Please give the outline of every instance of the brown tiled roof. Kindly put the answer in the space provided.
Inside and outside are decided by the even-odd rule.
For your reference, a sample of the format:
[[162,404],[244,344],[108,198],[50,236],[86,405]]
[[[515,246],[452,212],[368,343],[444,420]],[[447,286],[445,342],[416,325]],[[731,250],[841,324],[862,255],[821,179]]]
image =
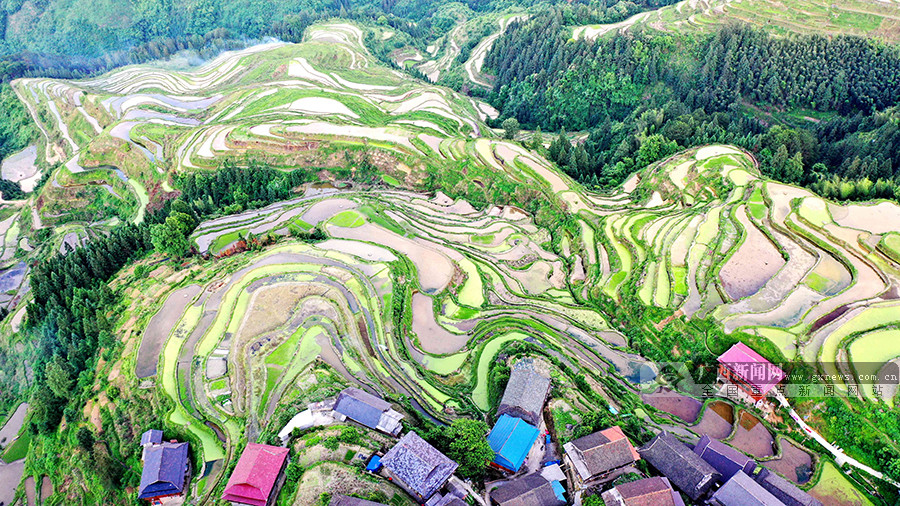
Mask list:
[[615,487],[621,496],[624,502],[628,506],[676,506],[672,496],[673,490],[665,478],[657,477],[653,477],[622,484]]
[[[567,449],[570,459],[583,461],[585,467],[589,474],[583,478],[599,475],[632,463],[640,457],[619,427],[613,427],[572,441],[571,446]],[[572,449],[577,451],[568,451]]]

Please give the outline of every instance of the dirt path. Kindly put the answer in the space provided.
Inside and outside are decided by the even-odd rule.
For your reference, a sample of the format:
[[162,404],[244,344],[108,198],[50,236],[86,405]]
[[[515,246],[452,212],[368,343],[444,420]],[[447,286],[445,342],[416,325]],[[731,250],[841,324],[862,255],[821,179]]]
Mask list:
[[649,17],[654,11],[649,11],[636,14],[621,22],[603,25],[589,25],[577,27],[573,29],[573,39],[577,40],[583,38],[590,40],[595,40],[600,36],[611,31],[616,30],[626,29],[632,25]]

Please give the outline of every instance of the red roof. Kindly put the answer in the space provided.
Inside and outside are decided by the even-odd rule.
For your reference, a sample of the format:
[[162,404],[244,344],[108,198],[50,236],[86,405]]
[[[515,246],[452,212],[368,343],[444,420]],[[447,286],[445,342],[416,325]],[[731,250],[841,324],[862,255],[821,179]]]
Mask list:
[[770,362],[743,343],[737,343],[718,358],[718,362],[724,365],[740,378],[752,387],[758,389],[760,395],[765,395],[786,376],[781,369]]
[[[613,426],[606,429],[600,431],[600,433],[610,440],[610,442],[614,442],[623,439],[627,440],[626,436],[622,430],[620,426]],[[631,451],[633,457],[635,461],[640,460],[640,455],[632,445],[629,440],[629,447]]]
[[275,485],[288,454],[288,448],[277,447],[253,443],[249,443],[240,457],[228,482],[222,498],[223,500],[256,506],[265,506],[271,492]]

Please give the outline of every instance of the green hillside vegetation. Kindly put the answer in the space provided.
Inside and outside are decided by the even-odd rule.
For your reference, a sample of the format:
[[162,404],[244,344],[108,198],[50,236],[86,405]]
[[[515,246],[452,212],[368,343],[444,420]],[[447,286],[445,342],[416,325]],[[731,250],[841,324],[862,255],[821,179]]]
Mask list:
[[744,23],[763,28],[779,35],[807,34],[853,35],[877,38],[891,42],[900,41],[900,10],[895,4],[873,0],[851,0],[834,3],[816,0],[745,0],[739,1],[714,0],[706,2],[684,2],[663,8],[637,22],[636,25],[671,32],[711,31],[731,23]]
[[[590,5],[487,13],[459,4],[437,5],[417,37],[385,34],[398,27],[345,9],[348,18],[310,23],[297,43],[270,41],[221,54],[198,66],[140,63],[79,80],[27,77],[10,84],[32,122],[43,185],[1,213],[3,261],[27,264],[30,290],[0,324],[0,363],[16,363],[0,373],[0,408],[29,400],[28,439],[9,451],[27,455],[26,475],[51,479],[52,503],[130,503],[140,479],[141,451],[134,441],[150,427],[190,443],[194,473],[187,498],[201,505],[218,501],[238,455],[248,441],[281,444],[276,435],[295,414],[351,385],[364,385],[401,409],[411,427],[460,460],[479,488],[486,448],[469,456],[456,437],[472,439],[491,424],[513,360],[538,357],[550,368],[554,436],[564,442],[616,424],[638,446],[663,429],[701,436],[702,426],[654,403],[652,392],[664,387],[709,414],[701,386],[714,382],[718,355],[742,341],[795,376],[868,372],[863,363],[894,361],[898,300],[889,296],[899,272],[896,236],[900,207],[890,199],[853,204],[821,197],[802,185],[839,192],[843,180],[888,168],[880,188],[854,185],[855,198],[892,197],[894,159],[887,141],[863,153],[860,141],[871,126],[883,140],[894,138],[895,84],[876,79],[897,69],[897,56],[889,47],[859,39],[772,39],[757,30],[729,29],[712,38],[636,35],[586,43],[562,40],[566,20],[619,21],[635,7]],[[295,434],[289,446],[293,459],[278,504],[312,504],[326,493],[356,493],[398,505],[407,500],[392,484],[361,473],[362,455],[390,444],[391,439],[342,424]],[[815,430],[864,464],[900,481],[900,409],[897,394],[862,388],[853,376],[834,385],[843,398],[792,398],[790,402]],[[721,406],[759,425],[753,438],[769,441],[778,461],[791,448],[811,458],[813,479],[806,486],[822,497],[896,502],[895,486],[859,471],[846,472],[778,406],[773,415],[720,400]],[[829,86],[846,67],[835,54],[847,50],[870,71],[818,111],[835,117],[829,132],[782,125],[765,127],[733,104],[763,102],[784,109],[811,106],[812,95],[793,96],[805,85],[778,77],[795,72],[787,57],[797,48],[822,55],[815,79]],[[450,85],[479,87],[473,97],[390,66],[437,34],[444,38],[418,71],[438,70]],[[508,117],[555,133],[546,141],[504,139],[489,127]],[[765,51],[781,58],[771,88],[752,94]],[[738,49],[757,76],[734,76],[729,65]],[[715,56],[708,66],[677,55],[676,47]],[[132,7],[144,15],[183,6],[140,2]],[[844,153],[860,158],[839,171],[823,161]],[[522,66],[526,46],[541,69]],[[159,35],[147,16],[135,26]],[[559,129],[590,129],[586,135],[555,134]],[[841,123],[854,140],[838,140]]]

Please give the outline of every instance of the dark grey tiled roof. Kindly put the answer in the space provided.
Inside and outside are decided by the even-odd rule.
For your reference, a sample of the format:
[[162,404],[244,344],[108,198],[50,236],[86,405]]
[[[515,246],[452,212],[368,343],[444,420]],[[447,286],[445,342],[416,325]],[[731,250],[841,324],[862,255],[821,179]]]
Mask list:
[[458,464],[444,455],[413,432],[409,432],[399,440],[397,444],[388,451],[381,460],[381,464],[392,472],[412,489],[423,497],[428,498],[438,490],[456,470]]
[[704,435],[693,450],[712,466],[723,475],[723,479],[728,480],[737,472],[742,470],[749,475],[756,469],[756,462],[751,458],[728,445],[706,435]]
[[707,492],[714,482],[721,478],[721,474],[680,441],[672,435],[664,432],[656,436],[652,440],[639,450],[640,455],[670,480],[673,485],[682,491],[695,501],[701,497]]
[[441,497],[433,496],[431,500],[426,503],[426,506],[469,506],[463,500],[456,497],[448,494]]
[[490,498],[502,506],[551,506],[564,505],[566,502],[560,501],[553,489],[551,482],[547,480],[538,473],[533,473],[510,481],[490,492]]
[[342,391],[338,396],[334,406],[334,410],[361,424],[371,428],[376,428],[379,424],[382,414],[391,408],[390,404],[382,399],[356,388],[350,387]]
[[155,444],[146,448],[143,453],[144,463],[139,490],[139,498],[149,498],[182,493],[184,488],[185,476],[188,464],[188,442],[172,443]]
[[824,506],[821,502],[777,474],[764,467],[755,477],[756,482],[786,505],[789,506]]
[[744,472],[739,471],[720,488],[713,494],[712,499],[713,504],[719,504],[723,506],[783,506],[783,503],[748,476]]
[[523,419],[534,425],[539,425],[540,414],[550,386],[550,379],[540,374],[533,369],[532,361],[528,359],[518,361],[514,366],[498,409],[498,415],[506,413]]
[[163,434],[162,430],[151,429],[143,433],[141,437],[141,445],[143,446],[149,444],[158,444],[162,442]]

